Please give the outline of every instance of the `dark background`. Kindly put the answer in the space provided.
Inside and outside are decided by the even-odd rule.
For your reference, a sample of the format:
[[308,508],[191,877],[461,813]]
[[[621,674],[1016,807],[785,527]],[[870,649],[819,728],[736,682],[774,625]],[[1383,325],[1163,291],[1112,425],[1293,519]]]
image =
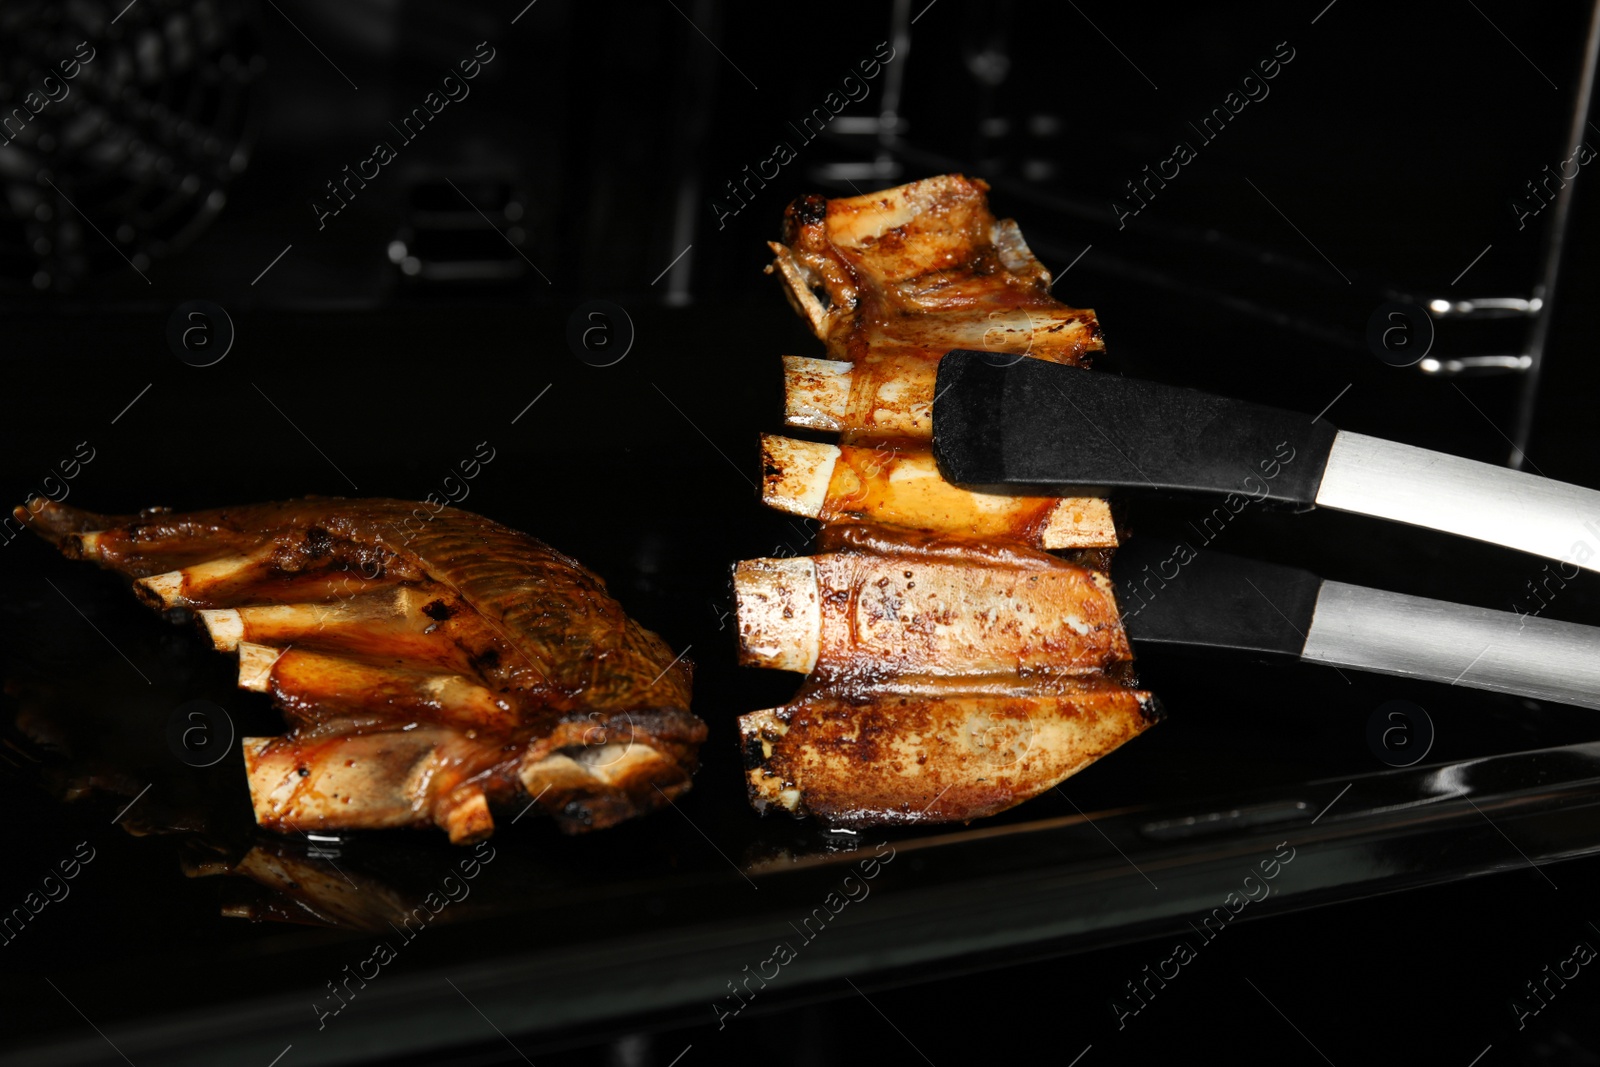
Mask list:
[[[814,830],[758,821],[743,805],[732,739],[737,714],[786,700],[794,679],[733,668],[726,569],[735,558],[805,551],[807,531],[759,508],[754,487],[756,433],[781,427],[777,356],[819,351],[763,270],[785,203],[805,192],[851,195],[951,170],[988,179],[996,215],[1016,218],[1068,304],[1096,308],[1107,338],[1106,368],[1313,412],[1354,430],[1600,485],[1594,421],[1595,205],[1580,170],[1540,373],[1445,377],[1381,362],[1367,345],[1367,319],[1382,302],[1533,297],[1547,268],[1553,206],[1519,230],[1513,200],[1564,159],[1589,11],[1581,4],[1239,4],[1192,12],[1099,3],[722,4],[706,0],[505,3],[0,3],[0,104],[8,109],[82,39],[97,57],[0,157],[0,343],[10,428],[0,460],[7,501],[21,501],[86,440],[95,456],[70,483],[70,503],[114,513],[162,503],[179,509],[311,493],[424,497],[484,440],[497,451],[462,505],[535,533],[605,575],[624,606],[697,662],[697,709],[712,727],[691,816],[742,863],[770,848],[821,849]],[[1600,946],[1600,860],[1581,860],[1325,906],[1245,924],[1121,1033],[1107,1004],[1123,981],[1170,953],[1169,931],[1142,929],[978,960],[786,989],[721,1034],[697,1008],[517,1037],[404,1062],[670,1064],[758,1057],[777,1063],[999,1059],[1133,1062],[1243,1050],[1292,1062],[1450,1062],[1600,1064],[1599,979],[1587,971],[1520,1032],[1507,1003],[1579,938]],[[286,986],[293,963],[313,990],[345,949],[218,917],[210,883],[184,879],[167,837],[127,837],[109,819],[134,792],[65,804],[32,767],[0,766],[14,829],[0,880],[9,903],[91,831],[108,856],[1,956],[8,1041],[107,1034],[187,1000],[226,1002]],[[1364,741],[1370,711],[1396,697],[1430,708],[1438,733],[1429,766],[1600,738],[1587,713],[1379,678],[1160,655],[1142,660],[1144,683],[1166,699],[1171,721],[1068,783],[1084,812],[1280,789],[1385,770]],[[233,693],[228,665],[142,612],[112,581],[20,538],[1,545],[8,719],[40,693],[80,740],[44,758],[136,772],[142,726],[112,740],[107,720],[156,724],[180,701],[205,694],[256,728],[271,729],[272,712]],[[1243,514],[1225,550],[1308,567],[1333,578],[1509,610],[1543,564],[1507,552],[1334,515]],[[537,921],[485,918],[425,962],[654,924],[616,886],[683,862],[729,872],[666,812],[607,841],[560,842],[538,828],[505,834],[522,885],[552,894]],[[1531,318],[1439,322],[1433,357],[1525,354]],[[235,339],[214,366],[168,343],[175,308],[193,299],[225,308]],[[484,40],[495,59],[407,146],[388,129]],[[1210,145],[1189,129],[1283,42],[1295,55]],[[793,128],[885,41],[895,54],[823,136],[805,144]],[[399,156],[320,231],[312,203],[380,138]],[[1111,201],[1182,139],[1199,154],[1123,229]],[[163,768],[164,813],[202,795],[238,823],[237,767],[226,762],[199,792]],[[568,343],[574,308],[593,299],[613,302],[608,348],[584,352]],[[1580,575],[1549,605],[1549,617],[1600,624],[1593,574]],[[741,206],[725,192],[782,140],[798,155]],[[1129,512],[1135,531],[1177,529],[1189,514],[1178,504]],[[1050,794],[1001,818],[1003,826],[1074,814]],[[393,854],[426,866],[437,852],[402,840]]]

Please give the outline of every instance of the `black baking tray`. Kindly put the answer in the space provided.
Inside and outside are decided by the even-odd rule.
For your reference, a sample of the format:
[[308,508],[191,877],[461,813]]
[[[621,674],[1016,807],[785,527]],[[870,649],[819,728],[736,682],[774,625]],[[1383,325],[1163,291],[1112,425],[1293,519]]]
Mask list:
[[[525,1053],[642,1021],[711,1023],[743,1001],[733,992],[791,943],[771,992],[799,993],[829,979],[933,975],[1135,940],[1200,923],[1283,848],[1294,855],[1241,920],[1600,852],[1600,730],[1591,713],[1470,690],[1312,667],[1152,653],[1139,658],[1140,680],[1166,704],[1167,721],[1039,798],[980,823],[843,834],[786,818],[760,819],[745,803],[734,719],[789,698],[799,677],[735,667],[729,569],[735,559],[806,552],[812,527],[762,510],[757,500],[756,435],[782,428],[778,354],[819,351],[774,293],[769,301],[672,309],[630,304],[634,345],[614,367],[583,363],[566,346],[569,309],[446,302],[386,311],[233,309],[237,348],[213,368],[187,367],[165,349],[166,306],[12,316],[7,324],[14,437],[6,485],[28,488],[85,440],[95,456],[71,482],[68,503],[113,512],[162,503],[179,509],[306,494],[424,496],[485,440],[497,451],[461,505],[535,534],[601,572],[624,607],[695,662],[695,708],[711,727],[694,790],[673,808],[599,834],[567,838],[533,819],[501,823],[468,894],[405,940],[387,924],[441,887],[467,854],[432,833],[381,832],[321,841],[254,830],[237,754],[200,769],[175,758],[164,734],[175,709],[194,699],[220,704],[242,735],[279,728],[265,697],[236,691],[229,660],[136,604],[118,577],[63,560],[29,535],[0,546],[0,647],[5,681],[3,795],[14,818],[1,887],[11,908],[85,842],[95,857],[0,950],[8,1064],[221,1063],[336,1064],[510,1036]],[[1346,516],[1244,512],[1218,549],[1309,567],[1328,577],[1509,610],[1543,564],[1513,553]],[[1350,377],[1358,384],[1329,417],[1349,428],[1494,459],[1504,443],[1451,393],[1381,364],[1285,374],[1270,334],[1232,330],[1219,391],[1315,411]],[[242,902],[296,909],[227,867],[247,855],[350,889],[339,926],[247,921],[228,915]],[[1114,336],[1106,370],[1163,376],[1177,330],[1200,322],[1178,303]],[[1426,709],[1435,736],[1420,763],[1392,768],[1368,744],[1371,717],[1397,699]],[[1180,530],[1192,505],[1151,503],[1123,516],[1136,536]],[[387,940],[395,953],[335,1016],[331,990]],[[1588,585],[1571,582],[1543,614],[1600,622]],[[1547,474],[1600,484],[1593,459],[1569,449]],[[1477,404],[1495,414],[1504,386],[1466,383]]]

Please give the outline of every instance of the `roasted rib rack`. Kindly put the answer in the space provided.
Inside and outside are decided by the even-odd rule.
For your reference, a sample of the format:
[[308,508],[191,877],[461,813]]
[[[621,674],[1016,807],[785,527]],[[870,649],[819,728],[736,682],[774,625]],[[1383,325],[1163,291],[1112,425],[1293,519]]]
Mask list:
[[517,811],[536,804],[567,833],[597,829],[655,809],[689,788],[706,726],[689,711],[691,669],[658,637],[628,617],[595,574],[542,542],[479,516],[449,508],[436,512],[402,500],[309,499],[181,514],[153,508],[136,516],[102,516],[36,499],[14,513],[71,558],[86,559],[134,578],[137,596],[152,607],[194,612],[218,650],[237,652],[240,687],[270,694],[291,726],[283,736],[243,738],[243,752],[256,822],[272,830],[361,829],[437,825],[457,844],[483,839],[493,832],[492,806]]
[[995,813],[1035,796],[1147,728],[1161,716],[1155,699],[1136,688],[1129,648],[1106,572],[1118,535],[1109,506],[1101,499],[1004,496],[968,492],[943,481],[930,453],[937,360],[952,348],[984,349],[1002,359],[1036,358],[1082,366],[1103,346],[1094,312],[1065,306],[1050,296],[1051,277],[1026,246],[1014,221],[993,219],[982,182],[951,174],[849,199],[800,198],[785,212],[783,242],[770,244],[788,298],[826,347],[827,359],[784,356],[786,420],[792,427],[838,434],[838,444],[774,436],[762,438],[764,503],[824,523],[816,556],[743,561],[734,570],[742,663],[806,673],[802,689],[790,704],[740,718],[751,801],[759,811],[781,809],[845,826],[964,820]]

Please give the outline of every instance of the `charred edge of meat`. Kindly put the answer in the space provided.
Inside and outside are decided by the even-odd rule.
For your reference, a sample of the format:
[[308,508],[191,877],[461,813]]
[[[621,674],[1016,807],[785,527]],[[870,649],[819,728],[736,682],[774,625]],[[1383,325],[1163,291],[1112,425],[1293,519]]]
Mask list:
[[756,770],[764,766],[767,760],[762,738],[758,734],[742,738],[741,752],[743,769],[747,772]]
[[813,193],[800,196],[786,206],[782,231],[784,243],[793,244],[799,237],[799,228],[824,222],[827,215],[827,198],[820,194]]
[[818,553],[839,552],[858,552],[877,555],[888,554],[908,554],[928,559],[977,564],[986,563],[1019,566],[1057,566],[1064,557],[1011,541],[926,532],[868,522],[826,524],[818,533]]

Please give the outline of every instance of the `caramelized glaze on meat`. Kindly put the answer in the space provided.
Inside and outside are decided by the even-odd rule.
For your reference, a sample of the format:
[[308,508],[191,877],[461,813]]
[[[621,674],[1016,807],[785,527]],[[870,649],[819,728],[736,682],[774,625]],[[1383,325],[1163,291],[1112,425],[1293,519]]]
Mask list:
[[[906,372],[895,364],[906,358],[934,362],[951,348],[975,348],[1083,365],[1103,344],[1094,311],[1067,307],[1050,296],[1051,276],[1028,249],[1014,221],[997,221],[987,208],[986,183],[956,175],[945,175],[862,196],[830,200],[814,195],[796,200],[785,211],[782,243],[770,243],[789,298],[826,346],[830,359],[852,362],[866,379],[877,375],[876,364],[887,364],[883,377],[900,381]],[[846,432],[871,434],[870,420]]]
[[218,649],[238,652],[241,687],[269,693],[292,727],[286,735],[242,740],[252,801],[259,824],[275,830],[350,829],[438,825],[460,844],[492,833],[491,807],[536,804],[569,833],[604,827],[657,807],[688,789],[706,726],[689,711],[690,669],[655,635],[628,617],[595,574],[529,535],[448,507],[421,523],[417,504],[395,500],[309,499],[175,515],[160,509],[111,518],[37,500],[16,514],[72,558],[88,559],[136,579],[135,592],[152,607],[194,611]]

